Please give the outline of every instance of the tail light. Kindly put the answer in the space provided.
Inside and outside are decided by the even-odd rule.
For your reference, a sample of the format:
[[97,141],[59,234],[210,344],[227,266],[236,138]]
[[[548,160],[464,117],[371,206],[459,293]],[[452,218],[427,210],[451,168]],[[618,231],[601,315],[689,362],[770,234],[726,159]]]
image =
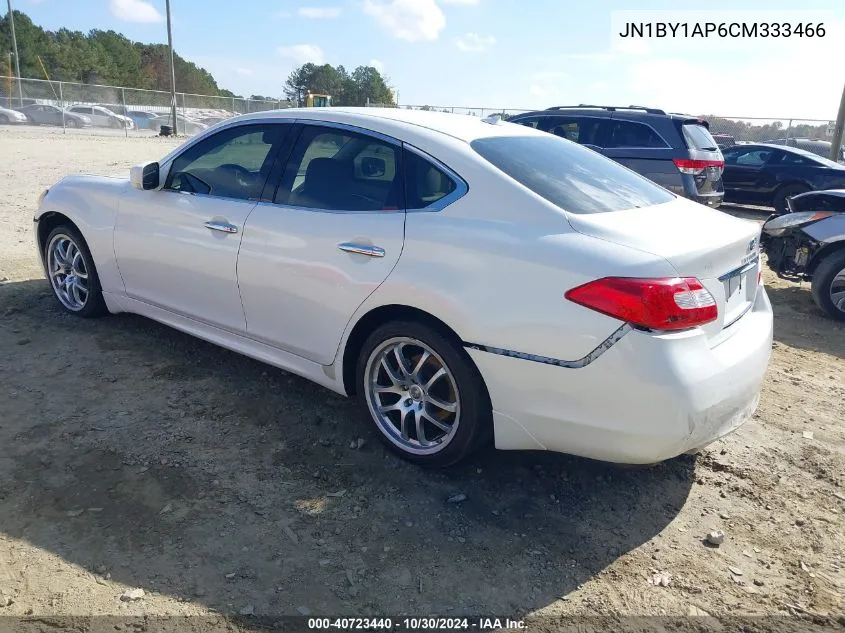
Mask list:
[[564,296],[569,300],[606,315],[645,328],[659,330],[680,330],[702,325],[715,320],[719,314],[715,299],[697,278],[602,278],[569,290]]
[[685,159],[674,159],[673,161],[675,165],[681,173],[695,176],[700,174],[706,169],[710,167],[718,167],[721,173],[724,167],[724,160],[707,160]]

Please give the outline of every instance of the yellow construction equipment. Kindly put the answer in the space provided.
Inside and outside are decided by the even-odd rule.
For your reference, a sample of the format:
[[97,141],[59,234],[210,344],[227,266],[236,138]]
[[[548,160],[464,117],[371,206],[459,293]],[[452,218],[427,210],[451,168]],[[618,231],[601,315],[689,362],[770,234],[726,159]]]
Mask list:
[[308,91],[305,98],[305,107],[331,107],[331,97],[330,95],[315,93]]

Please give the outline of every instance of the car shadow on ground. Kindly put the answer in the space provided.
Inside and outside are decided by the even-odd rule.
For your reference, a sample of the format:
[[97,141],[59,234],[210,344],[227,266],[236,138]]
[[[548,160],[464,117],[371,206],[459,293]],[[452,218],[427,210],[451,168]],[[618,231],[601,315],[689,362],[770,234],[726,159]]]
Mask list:
[[653,539],[655,549],[672,547],[673,535],[663,532],[684,504],[694,483],[694,458],[682,457],[651,468],[624,468],[556,454],[484,452],[458,468],[426,472],[389,454],[351,403],[309,382],[138,317],[121,315],[86,321],[61,313],[43,280],[0,285],[0,385],[0,531],[87,569],[94,590],[114,593],[115,613],[120,608],[118,583],[212,607],[248,625],[252,620],[238,611],[267,616],[294,614],[303,606],[313,614],[525,614],[565,596],[631,550]]
[[774,333],[775,340],[793,347],[833,355],[845,359],[845,323],[839,322],[829,317],[817,307],[812,297],[810,283],[805,282],[784,286],[767,286],[766,290],[772,303],[775,316]]

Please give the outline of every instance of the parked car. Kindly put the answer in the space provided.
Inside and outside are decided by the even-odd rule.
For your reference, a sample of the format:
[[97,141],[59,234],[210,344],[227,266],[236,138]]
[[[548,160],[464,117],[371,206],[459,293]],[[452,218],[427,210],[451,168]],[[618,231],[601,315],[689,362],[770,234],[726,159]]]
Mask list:
[[609,157],[677,194],[713,207],[720,206],[724,196],[722,181],[723,157],[704,120],[680,114],[667,114],[663,110],[633,106],[627,107],[567,106],[517,115],[510,121],[542,130],[587,146]]
[[810,281],[813,299],[819,308],[835,319],[845,322],[845,189],[802,193],[787,200],[788,213],[771,216],[763,226],[762,244],[767,256],[768,266],[782,277],[799,281]]
[[831,189],[845,187],[845,166],[804,150],[797,148],[767,144],[746,144],[724,150],[725,168],[723,178],[726,200],[737,203],[771,206],[780,214],[787,212],[787,198],[812,190]]
[[160,116],[159,113],[139,110],[128,110],[127,114],[133,121],[135,125],[138,129],[152,129],[152,120]]
[[89,117],[94,125],[100,127],[108,127],[121,129],[125,127],[130,129],[134,128],[134,122],[130,117],[114,113],[110,110],[102,106],[78,105],[74,105],[67,109],[71,112]]
[[26,115],[27,119],[34,124],[42,125],[51,125],[64,126],[73,128],[84,127],[91,127],[92,123],[90,117],[62,109],[56,106],[45,104],[30,104],[15,109]]
[[[782,138],[778,139],[762,141],[767,144],[783,145],[791,147],[796,147],[828,159],[831,157],[832,143],[821,139],[795,138]],[[845,148],[841,148],[836,162],[845,162]]]
[[759,277],[759,224],[706,209],[676,195],[595,152],[555,136],[495,119],[386,108],[277,110],[241,116],[201,133],[158,161],[132,167],[129,180],[77,175],[66,177],[40,197],[34,228],[47,276],[61,308],[83,318],[122,311],[138,313],[303,376],[341,394],[354,395],[388,447],[411,461],[436,467],[454,463],[493,438],[501,449],[549,449],[615,462],[653,463],[702,446],[735,429],[754,412],[771,350],[773,311]]
[[[178,128],[177,132],[180,134],[194,135],[210,127],[205,124],[177,114],[177,124]],[[150,120],[151,129],[155,130],[156,132],[160,131],[161,125],[172,126],[172,117],[168,114],[158,116]]]
[[204,117],[200,119],[199,118],[200,122],[210,127],[211,126],[221,122],[227,120],[228,117],[216,116],[207,116],[209,117]]
[[723,150],[736,144],[736,140],[733,136],[725,134],[712,134],[713,139],[715,140],[720,150]]
[[0,124],[19,124],[28,122],[25,114],[16,110],[0,107]]

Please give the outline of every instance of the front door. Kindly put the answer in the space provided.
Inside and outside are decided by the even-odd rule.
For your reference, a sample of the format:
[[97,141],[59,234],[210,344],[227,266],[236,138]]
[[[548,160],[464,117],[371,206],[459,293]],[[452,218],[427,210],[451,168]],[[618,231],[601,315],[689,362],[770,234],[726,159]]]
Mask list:
[[238,262],[238,276],[249,336],[319,363],[332,363],[344,330],[354,312],[387,277],[402,253],[405,223],[401,144],[383,137],[324,124],[303,126],[281,176],[273,202],[260,202],[247,220]]
[[174,159],[162,189],[145,191],[131,188],[121,200],[115,231],[115,252],[127,295],[166,310],[235,332],[244,332],[246,328],[236,277],[237,257],[245,222],[260,196],[281,141],[288,126],[280,124],[245,124],[222,130],[190,146]]

